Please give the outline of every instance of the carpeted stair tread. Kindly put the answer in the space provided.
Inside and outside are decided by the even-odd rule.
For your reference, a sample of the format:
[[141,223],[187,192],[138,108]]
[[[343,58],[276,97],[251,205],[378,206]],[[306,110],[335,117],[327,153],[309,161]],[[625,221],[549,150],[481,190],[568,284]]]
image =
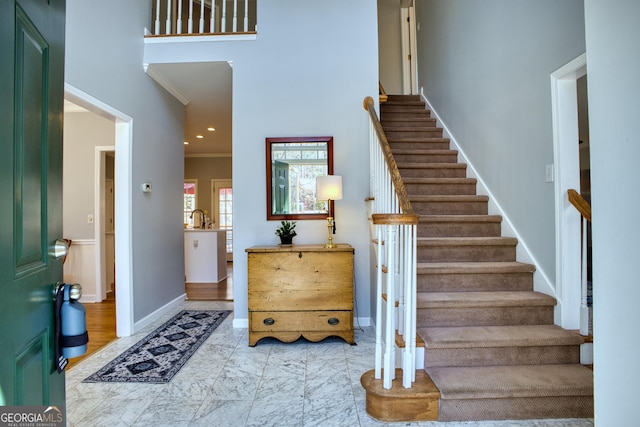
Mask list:
[[556,300],[549,296],[541,293],[529,291],[489,291],[485,292],[478,291],[474,292],[417,292],[417,307],[422,309],[449,308],[478,308],[517,307],[556,306]]
[[424,339],[427,349],[450,348],[471,348],[544,346],[571,345],[581,345],[584,341],[581,336],[567,331],[555,325],[514,325],[512,326],[479,326],[457,327],[439,327],[419,328],[417,332]]
[[516,238],[496,236],[498,237],[418,237],[417,242],[418,246],[432,246],[436,247],[451,246],[516,246],[518,242]]
[[439,389],[443,400],[450,399],[487,399],[543,397],[580,396],[593,396],[593,372],[584,366],[576,364],[552,365],[489,366],[481,367],[436,367],[428,369],[427,372]]
[[445,222],[466,223],[500,223],[502,220],[502,216],[498,215],[464,215],[420,215],[419,218],[420,223],[441,223]]
[[[396,155],[400,154],[407,155],[438,154],[446,154],[457,155],[459,150],[443,149],[439,149],[417,148],[398,148],[396,149],[392,149],[393,154]],[[451,163],[457,165],[462,165],[466,167],[466,165],[457,163]],[[425,166],[429,164],[421,164]],[[415,165],[415,162],[410,164]]]
[[516,262],[451,262],[435,263],[417,263],[417,269],[419,274],[440,274],[444,273],[457,274],[467,274],[476,273],[480,274],[489,273],[512,273],[516,272],[533,273],[535,270],[535,266],[531,264]]
[[405,137],[391,136],[387,135],[387,139],[390,144],[392,144],[395,142],[403,142],[428,143],[450,143],[450,139],[442,137],[425,137],[419,136]]

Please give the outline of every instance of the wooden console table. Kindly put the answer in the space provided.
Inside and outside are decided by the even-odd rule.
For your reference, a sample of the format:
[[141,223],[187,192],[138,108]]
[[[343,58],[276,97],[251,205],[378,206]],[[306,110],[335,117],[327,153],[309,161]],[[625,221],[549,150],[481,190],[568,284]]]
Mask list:
[[354,249],[348,244],[340,244],[330,250],[322,245],[260,246],[246,249],[248,256],[248,281],[249,345],[254,347],[261,338],[268,337],[276,338],[284,342],[292,342],[302,337],[315,342],[331,336],[341,337],[349,343],[354,343],[353,315],[353,261]]

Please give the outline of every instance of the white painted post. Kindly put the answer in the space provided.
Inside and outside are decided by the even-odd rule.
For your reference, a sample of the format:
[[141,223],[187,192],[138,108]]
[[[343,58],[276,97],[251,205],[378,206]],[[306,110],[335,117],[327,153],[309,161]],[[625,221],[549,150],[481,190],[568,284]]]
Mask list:
[[155,30],[155,35],[160,35],[160,0],[156,0],[156,11],[155,26],[154,24]]
[[193,32],[193,1],[195,0],[189,0],[189,9],[188,28],[188,34],[192,34]]
[[386,291],[387,295],[386,307],[385,332],[385,348],[383,382],[383,387],[389,390],[392,386],[392,381],[395,375],[395,298],[394,267],[395,263],[396,227],[392,225],[384,225],[387,230],[387,235],[384,243],[387,256],[387,287]]
[[171,12],[172,0],[167,0],[167,11],[165,25],[165,34],[171,34]]
[[221,26],[221,32],[226,32],[226,0],[223,0],[222,3],[222,12],[221,21],[222,19]]
[[237,12],[238,0],[234,0],[233,20],[233,31],[234,33],[237,32]]
[[244,31],[247,32],[249,31],[248,26],[248,0],[245,0],[244,21]]
[[177,22],[176,29],[176,34],[181,34],[182,30],[182,0],[178,0],[177,20],[175,21]]
[[375,369],[374,373],[375,379],[382,379],[382,355],[383,351],[382,346],[382,328],[383,330],[382,319],[383,301],[382,297],[383,255],[383,247],[382,243],[384,238],[382,226],[375,226],[378,244],[377,245],[377,265],[376,288],[376,314],[375,359]]
[[580,331],[581,335],[587,336],[589,333],[589,317],[588,300],[588,287],[587,264],[588,260],[587,253],[587,220],[581,216],[582,228],[582,254],[581,277],[582,275],[581,286]]

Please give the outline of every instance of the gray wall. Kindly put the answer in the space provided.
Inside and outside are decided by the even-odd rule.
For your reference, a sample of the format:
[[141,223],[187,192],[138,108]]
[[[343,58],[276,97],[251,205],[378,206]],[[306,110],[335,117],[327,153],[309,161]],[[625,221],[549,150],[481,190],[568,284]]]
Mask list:
[[[183,227],[182,223],[183,141],[184,106],[172,97],[143,72],[143,29],[151,23],[151,2],[147,1],[112,0],[108,2],[97,0],[67,0],[67,19],[65,75],[66,82],[133,118],[132,175],[132,259],[133,313],[134,321],[139,321],[184,293]],[[142,182],[152,182],[153,193],[145,195],[139,189]]]
[[402,66],[402,54],[400,0],[378,0],[378,41],[379,63],[379,78],[387,94],[403,94]]
[[640,135],[638,131],[640,88],[638,84],[640,27],[640,3],[636,0],[623,0],[615,2],[604,0],[585,0],[585,6],[590,128],[593,226],[594,320],[595,421],[598,427],[630,426],[638,423],[638,384],[640,380],[638,329],[640,322],[640,282],[638,272],[640,229],[638,225],[640,206],[637,184],[637,163],[640,156]]
[[88,112],[76,112],[72,113],[65,113],[64,119],[63,184],[63,231],[64,237],[74,240],[81,239],[95,239],[94,224],[88,223],[88,214],[96,215],[94,202],[95,198],[95,146],[113,146],[115,142],[115,127],[113,122],[98,115]]
[[[279,222],[266,220],[266,203],[265,138],[292,136],[334,136],[334,173],[343,176],[343,199],[335,203],[338,228],[334,241],[349,243],[355,247],[356,299],[359,317],[370,318],[369,237],[365,199],[369,194],[368,123],[362,103],[366,96],[377,96],[378,85],[377,16],[376,2],[369,0],[326,0],[321,2],[313,0],[267,0],[258,2],[259,32],[256,41],[149,44],[145,50],[145,63],[156,63],[233,61],[233,175],[234,197],[234,302],[236,326],[247,320],[247,261],[244,249],[256,245],[273,245],[279,243],[274,233]],[[326,221],[298,221],[296,244],[326,243]]]
[[495,0],[476,1],[460,0],[425,0],[416,3],[417,20],[421,29],[417,34],[419,87],[437,112],[522,238],[544,274],[555,283],[555,247],[554,184],[545,182],[545,165],[554,163],[553,153],[550,74],[585,51],[583,0],[555,0],[517,1]]
[[196,204],[197,208],[209,211],[210,215],[212,211],[211,196],[211,179],[232,179],[232,159],[229,157],[186,157],[184,161],[184,179],[197,179],[198,183]]

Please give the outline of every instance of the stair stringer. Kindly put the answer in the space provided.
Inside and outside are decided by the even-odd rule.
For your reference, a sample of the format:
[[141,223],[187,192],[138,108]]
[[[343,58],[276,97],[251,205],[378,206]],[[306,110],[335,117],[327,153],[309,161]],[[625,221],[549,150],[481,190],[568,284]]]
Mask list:
[[534,291],[540,292],[555,298],[557,303],[554,309],[554,323],[566,329],[578,329],[575,327],[567,327],[562,323],[563,302],[555,286],[528,247],[525,240],[519,233],[506,213],[496,199],[478,172],[457,141],[455,137],[440,117],[424,93],[423,88],[420,89],[420,97],[425,103],[427,109],[431,111],[431,117],[436,118],[436,126],[443,128],[443,136],[449,139],[454,149],[458,151],[458,162],[467,164],[467,178],[476,178],[477,182],[476,191],[478,195],[485,195],[489,197],[488,206],[488,213],[492,215],[501,215],[502,219],[501,226],[502,236],[515,238],[519,241],[516,247],[516,259],[520,262],[532,264],[536,267],[533,275],[534,287]]

